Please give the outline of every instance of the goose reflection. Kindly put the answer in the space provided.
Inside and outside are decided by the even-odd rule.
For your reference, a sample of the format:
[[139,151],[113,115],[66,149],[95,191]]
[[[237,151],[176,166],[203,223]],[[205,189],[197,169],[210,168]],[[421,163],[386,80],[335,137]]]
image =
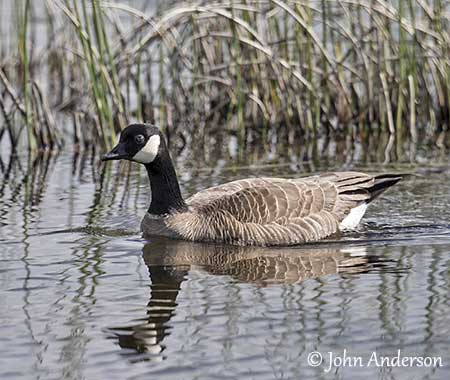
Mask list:
[[170,321],[174,314],[177,306],[177,297],[181,290],[181,285],[190,271],[201,271],[211,275],[226,275],[239,282],[246,282],[264,286],[275,284],[292,284],[327,275],[366,272],[371,260],[366,254],[364,247],[354,247],[346,248],[318,246],[297,248],[293,247],[280,248],[246,247],[205,244],[172,240],[157,237],[143,247],[143,259],[148,268],[151,283],[147,314],[142,323],[126,327],[110,329],[121,348],[133,350],[128,352],[131,361],[150,360],[162,360],[165,347],[163,340],[170,332]]
[[166,347],[162,344],[163,339],[169,334],[170,328],[168,323],[174,314],[177,305],[176,300],[183,282],[188,272],[187,269],[173,267],[159,266],[148,266],[150,280],[151,280],[149,301],[147,305],[147,312],[141,323],[122,327],[108,328],[109,331],[117,341],[120,347],[125,350],[124,354],[129,357],[130,361],[135,362],[144,360],[159,361],[163,359],[162,353]]

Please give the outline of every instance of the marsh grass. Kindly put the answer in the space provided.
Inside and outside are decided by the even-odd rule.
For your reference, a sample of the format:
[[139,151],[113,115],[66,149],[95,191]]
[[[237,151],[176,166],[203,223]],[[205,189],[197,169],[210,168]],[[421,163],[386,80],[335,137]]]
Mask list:
[[17,30],[11,29],[12,49],[2,47],[0,61],[0,113],[2,120],[0,140],[9,135],[11,146],[16,147],[24,129],[28,148],[53,149],[73,137],[74,143],[88,147],[97,143],[109,148],[114,142],[116,133],[133,119],[160,124],[170,141],[177,135],[182,142],[206,142],[210,136],[220,142],[223,136],[236,136],[239,155],[244,156],[249,145],[266,146],[273,141],[291,146],[301,139],[342,138],[360,142],[369,139],[386,142],[386,160],[399,159],[419,143],[431,146],[446,147],[450,120],[450,6],[447,1],[315,0],[236,0],[212,2],[190,2],[167,4],[151,16],[122,2],[43,0],[47,35],[36,42],[30,31],[39,2],[14,1],[19,22]]

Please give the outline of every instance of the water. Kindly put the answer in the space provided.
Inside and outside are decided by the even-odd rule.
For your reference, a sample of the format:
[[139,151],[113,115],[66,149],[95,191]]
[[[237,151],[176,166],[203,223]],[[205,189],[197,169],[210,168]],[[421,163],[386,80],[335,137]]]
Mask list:
[[[105,168],[89,156],[65,154],[32,162],[24,158],[2,162],[0,188],[0,375],[0,379],[212,379],[280,379],[325,378],[448,379],[450,374],[450,271],[450,167],[446,162],[390,168],[399,171],[413,171],[419,174],[403,181],[383,196],[371,207],[360,230],[304,247],[275,249],[232,247],[154,239],[148,242],[139,237],[139,222],[148,203],[147,179],[142,171],[115,163]],[[238,168],[220,162],[205,170],[206,164],[181,157],[177,166],[184,193],[188,193],[228,180],[254,175],[298,175],[299,167],[308,170],[309,164]],[[442,366],[378,367],[367,362],[373,354],[395,357],[399,349],[402,357],[415,356],[441,358]],[[336,356],[361,357],[361,366],[339,366]],[[323,355],[324,363],[316,368],[308,364],[308,356],[315,351]],[[379,166],[351,164],[344,169],[380,170]],[[340,168],[318,165],[312,171]]]

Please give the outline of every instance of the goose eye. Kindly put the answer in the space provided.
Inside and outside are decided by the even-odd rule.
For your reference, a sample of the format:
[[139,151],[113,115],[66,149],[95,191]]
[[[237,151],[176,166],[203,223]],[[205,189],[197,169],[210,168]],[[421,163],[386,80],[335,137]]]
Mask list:
[[136,136],[135,137],[135,142],[138,144],[143,144],[145,140],[144,136],[141,134]]

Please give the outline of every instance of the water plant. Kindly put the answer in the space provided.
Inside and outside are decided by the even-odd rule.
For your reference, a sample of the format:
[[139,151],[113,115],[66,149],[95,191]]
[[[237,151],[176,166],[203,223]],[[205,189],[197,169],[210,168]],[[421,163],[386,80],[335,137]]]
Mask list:
[[[113,143],[117,132],[133,119],[160,124],[171,142],[176,135],[182,143],[235,136],[242,157],[250,145],[259,144],[263,147],[274,141],[289,145],[300,139],[316,139],[324,136],[361,141],[370,139],[386,142],[386,160],[400,159],[416,144],[443,147],[447,146],[450,121],[450,5],[442,0],[427,1],[421,0],[394,1],[374,0],[237,0],[210,2],[161,2],[159,9],[135,9],[126,2],[51,0],[36,2],[23,0],[13,2],[19,26],[9,25],[9,38],[2,43],[0,51],[0,137],[2,145],[6,135],[12,147],[20,146],[22,130],[27,132],[22,145],[31,149],[55,149],[71,136],[82,146],[100,144],[108,147]],[[47,34],[34,35],[36,28],[46,29]]]

